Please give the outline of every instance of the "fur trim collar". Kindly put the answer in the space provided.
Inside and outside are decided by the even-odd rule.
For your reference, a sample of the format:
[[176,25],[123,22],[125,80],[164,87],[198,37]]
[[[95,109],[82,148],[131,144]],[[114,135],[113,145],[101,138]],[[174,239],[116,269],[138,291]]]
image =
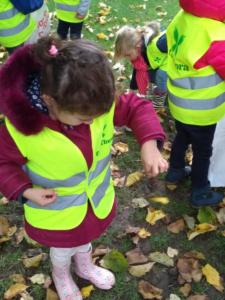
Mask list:
[[10,121],[19,131],[26,135],[34,134],[39,132],[43,129],[44,125],[43,114],[38,111],[32,107],[26,94],[26,87],[28,75],[34,72],[38,72],[40,70],[40,66],[35,62],[32,56],[32,46],[28,45],[20,48],[13,54],[1,68],[0,73],[0,110]]

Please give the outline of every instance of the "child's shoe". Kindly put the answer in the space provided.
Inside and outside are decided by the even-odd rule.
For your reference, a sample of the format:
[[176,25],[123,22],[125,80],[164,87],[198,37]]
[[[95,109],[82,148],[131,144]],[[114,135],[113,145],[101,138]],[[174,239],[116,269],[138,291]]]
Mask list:
[[53,265],[53,268],[52,277],[60,300],[81,300],[83,299],[78,287],[73,280],[70,271],[70,265],[61,266],[57,266]]
[[115,278],[113,274],[109,271],[103,268],[97,266],[93,264],[92,259],[91,253],[92,249],[91,249],[87,252],[79,252],[77,253],[73,256],[75,264],[75,271],[78,276],[91,282],[97,287],[101,289],[107,290],[112,288],[115,283]]
[[183,168],[178,168],[180,169],[170,167],[165,177],[166,182],[169,184],[176,184],[180,182],[182,180],[190,176],[191,172],[191,168],[190,166],[186,166]]
[[191,203],[194,207],[211,206],[215,206],[219,204],[223,199],[223,194],[218,192],[212,191],[209,185],[206,186],[202,188],[193,188],[191,196]]

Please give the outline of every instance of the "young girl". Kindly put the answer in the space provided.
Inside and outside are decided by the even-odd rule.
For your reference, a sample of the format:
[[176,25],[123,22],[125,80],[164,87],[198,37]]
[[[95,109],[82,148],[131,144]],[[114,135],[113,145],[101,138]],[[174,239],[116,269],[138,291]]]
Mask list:
[[67,39],[68,35],[69,31],[70,33],[70,39],[76,39],[81,37],[81,33],[84,21],[87,17],[88,16],[88,12],[91,0],[54,0],[55,3],[56,13],[58,19],[58,23],[57,32],[60,38],[63,39]]
[[[100,289],[110,289],[115,283],[114,275],[109,271],[94,265],[91,259],[91,241],[99,237],[108,227],[115,215],[116,205],[113,185],[110,176],[110,151],[113,138],[114,125],[119,126],[127,125],[132,128],[141,146],[141,155],[147,175],[154,176],[167,170],[167,163],[162,157],[157,147],[163,142],[165,136],[150,102],[144,101],[133,94],[121,95],[115,102],[114,80],[111,68],[105,55],[96,45],[86,40],[64,41],[51,38],[43,38],[36,44],[18,49],[0,70],[1,111],[5,114],[5,126],[0,127],[0,191],[11,200],[23,198],[24,206],[26,231],[31,238],[44,245],[50,247],[50,256],[53,269],[52,275],[60,300],[82,299],[79,289],[72,279],[70,272],[71,259],[72,257],[77,275],[88,280]],[[17,79],[12,89],[12,80]]]
[[[160,96],[164,103],[167,87],[166,88],[167,75],[166,71],[167,53],[167,44],[165,32],[160,33],[160,23],[154,21],[142,28],[135,28],[131,26],[124,26],[117,31],[115,43],[115,60],[125,58],[129,59],[133,67],[133,72],[130,84],[130,88],[133,90],[137,89],[141,95],[146,96],[146,95],[151,82],[157,85],[153,92],[155,96]],[[157,106],[161,106],[159,102]]]

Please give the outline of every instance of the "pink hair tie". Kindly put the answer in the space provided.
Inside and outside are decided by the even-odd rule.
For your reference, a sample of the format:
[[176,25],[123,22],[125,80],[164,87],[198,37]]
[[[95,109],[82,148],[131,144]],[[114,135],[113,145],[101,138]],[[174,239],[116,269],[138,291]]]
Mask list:
[[49,50],[49,54],[52,56],[56,56],[58,54],[58,50],[55,45],[51,45],[50,49]]

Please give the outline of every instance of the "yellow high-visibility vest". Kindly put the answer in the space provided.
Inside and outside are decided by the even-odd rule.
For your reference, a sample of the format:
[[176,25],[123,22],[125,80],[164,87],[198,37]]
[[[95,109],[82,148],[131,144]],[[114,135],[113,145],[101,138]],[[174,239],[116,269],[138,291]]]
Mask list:
[[149,63],[150,63],[151,69],[157,69],[159,68],[165,71],[167,71],[167,53],[161,52],[157,46],[157,43],[158,39],[166,32],[162,32],[162,33],[154,38],[147,46],[147,55]]
[[13,6],[9,0],[1,0],[0,3],[0,44],[8,48],[12,48],[24,43],[31,35],[35,29],[37,24],[30,14],[26,15],[21,13]]
[[66,22],[73,23],[78,23],[83,22],[88,16],[88,12],[83,20],[76,17],[76,10],[80,3],[80,0],[55,0],[55,6],[56,12],[58,19],[62,20]]
[[40,206],[28,200],[24,205],[25,218],[29,224],[37,228],[51,230],[68,230],[77,227],[84,220],[87,210],[89,200],[95,215],[100,219],[106,218],[109,214],[113,206],[115,193],[111,178],[110,165],[110,155],[114,129],[113,122],[114,104],[110,111],[101,116],[96,118],[90,126],[92,140],[93,162],[89,170],[85,159],[79,148],[70,140],[64,135],[46,127],[38,134],[26,136],[20,132],[6,118],[6,125],[9,132],[23,156],[27,158],[28,162],[23,168],[31,180],[34,186],[54,189],[57,194],[57,198],[55,202],[46,206]]
[[194,69],[194,64],[208,49],[212,41],[221,40],[225,40],[225,24],[221,22],[210,19],[196,17],[181,10],[171,22],[167,30],[168,56],[168,67],[167,71],[168,75],[168,94],[170,111],[174,118],[182,123],[201,126],[214,124],[224,116],[225,112],[225,82],[214,70],[210,65],[198,70]]

